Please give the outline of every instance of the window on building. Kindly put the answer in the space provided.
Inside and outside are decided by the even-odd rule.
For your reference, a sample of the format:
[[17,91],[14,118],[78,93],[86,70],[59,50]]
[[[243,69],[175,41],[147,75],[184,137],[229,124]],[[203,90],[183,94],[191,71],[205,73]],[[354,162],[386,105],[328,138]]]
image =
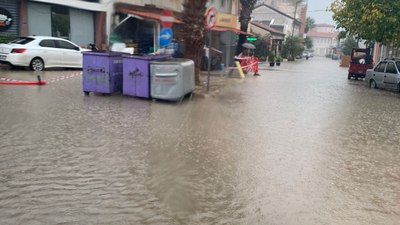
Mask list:
[[51,18],[52,36],[57,37],[59,37],[69,39],[70,35],[70,22],[69,9],[66,7],[58,5],[55,5],[51,7]]

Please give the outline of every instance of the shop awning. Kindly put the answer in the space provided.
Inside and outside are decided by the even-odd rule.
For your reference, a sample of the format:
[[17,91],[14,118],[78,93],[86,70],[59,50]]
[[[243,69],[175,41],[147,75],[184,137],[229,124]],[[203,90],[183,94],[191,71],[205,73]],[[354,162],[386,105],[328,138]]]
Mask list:
[[[146,19],[150,19],[160,21],[161,23],[161,17],[163,16],[159,13],[151,12],[140,11],[125,9],[120,9],[121,13],[129,14],[132,15]],[[182,22],[174,17],[173,19],[173,23],[177,23],[181,24]]]
[[254,36],[253,34],[246,32],[244,32],[239,29],[225,27],[221,27],[217,26],[213,28],[210,30],[217,31],[233,31],[231,32],[243,34],[250,36]]

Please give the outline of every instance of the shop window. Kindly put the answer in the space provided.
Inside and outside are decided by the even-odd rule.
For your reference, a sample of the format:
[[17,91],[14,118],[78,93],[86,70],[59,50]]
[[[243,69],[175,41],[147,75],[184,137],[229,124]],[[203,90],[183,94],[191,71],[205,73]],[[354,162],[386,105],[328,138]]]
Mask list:
[[52,36],[55,37],[59,37],[67,39],[69,39],[70,35],[70,21],[69,10],[68,8],[63,6],[56,5],[51,7],[51,18]]
[[154,52],[157,45],[154,41],[157,36],[155,32],[156,28],[154,23],[149,21],[143,20],[138,19],[133,17],[130,17],[117,26],[110,35],[110,43],[125,43],[127,47],[133,47],[136,54],[137,53],[150,53]]

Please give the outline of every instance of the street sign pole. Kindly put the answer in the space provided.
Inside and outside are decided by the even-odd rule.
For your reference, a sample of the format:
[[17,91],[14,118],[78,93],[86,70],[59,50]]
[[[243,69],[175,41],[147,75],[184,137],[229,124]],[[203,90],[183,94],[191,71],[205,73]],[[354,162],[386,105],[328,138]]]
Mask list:
[[212,30],[210,29],[208,30],[208,34],[209,38],[208,36],[209,41],[208,46],[208,69],[207,86],[207,92],[209,91],[210,83],[210,76],[211,60],[211,49],[212,39],[211,41],[212,37]]
[[216,25],[216,21],[217,13],[216,9],[212,6],[207,10],[206,15],[206,23],[208,30],[208,41],[209,39],[208,48],[208,67],[207,86],[207,92],[209,91],[210,85],[210,78],[211,60],[211,54],[212,36],[212,27],[213,29]]

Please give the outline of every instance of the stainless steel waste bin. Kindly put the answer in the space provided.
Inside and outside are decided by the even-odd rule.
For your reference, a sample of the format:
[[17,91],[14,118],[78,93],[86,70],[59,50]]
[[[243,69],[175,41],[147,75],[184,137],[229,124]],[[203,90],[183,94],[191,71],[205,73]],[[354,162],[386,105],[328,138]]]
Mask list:
[[193,92],[195,88],[194,69],[194,61],[187,59],[175,58],[170,60],[155,61],[151,62],[150,68],[151,78],[151,97],[155,99],[160,99],[165,100],[176,101],[182,98],[187,94]]

